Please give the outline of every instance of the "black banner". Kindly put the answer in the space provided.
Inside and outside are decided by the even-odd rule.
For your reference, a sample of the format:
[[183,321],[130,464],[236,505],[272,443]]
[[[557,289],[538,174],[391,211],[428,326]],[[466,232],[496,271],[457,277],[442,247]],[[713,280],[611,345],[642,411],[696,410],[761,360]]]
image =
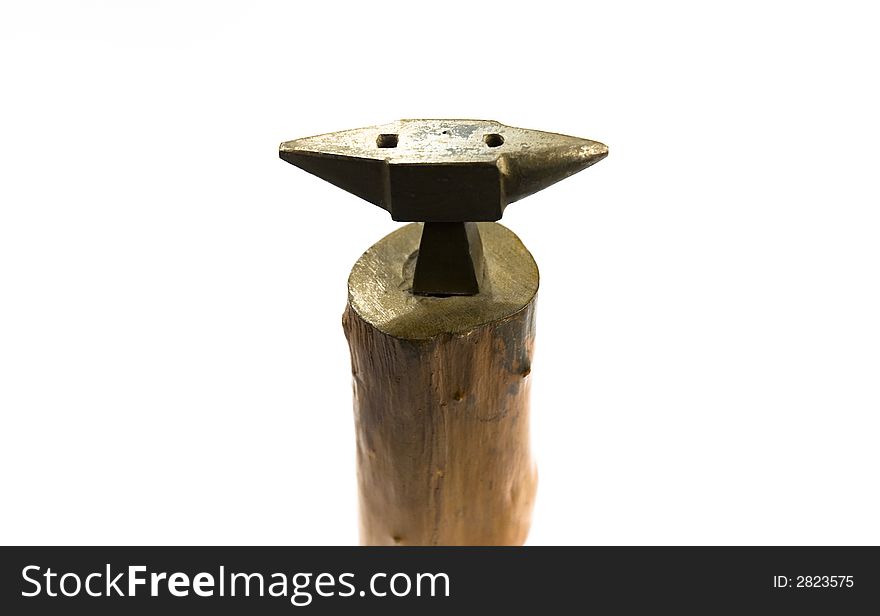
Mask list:
[[499,613],[517,614],[574,613],[627,614],[634,613],[703,614],[727,613],[858,614],[880,611],[880,548],[792,547],[615,548],[611,547],[449,548],[228,547],[4,547],[2,552],[0,614],[116,614],[336,614],[380,610],[384,614]]

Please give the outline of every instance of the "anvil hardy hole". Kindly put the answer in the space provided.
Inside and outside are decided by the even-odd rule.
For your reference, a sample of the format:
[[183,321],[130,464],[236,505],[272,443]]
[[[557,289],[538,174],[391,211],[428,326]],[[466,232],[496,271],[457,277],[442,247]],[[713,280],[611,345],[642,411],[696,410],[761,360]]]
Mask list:
[[492,148],[501,146],[504,142],[504,139],[502,135],[494,133],[490,134],[486,134],[483,136],[483,140],[487,146]]
[[378,148],[396,148],[398,144],[398,134],[380,134],[377,139],[376,143]]

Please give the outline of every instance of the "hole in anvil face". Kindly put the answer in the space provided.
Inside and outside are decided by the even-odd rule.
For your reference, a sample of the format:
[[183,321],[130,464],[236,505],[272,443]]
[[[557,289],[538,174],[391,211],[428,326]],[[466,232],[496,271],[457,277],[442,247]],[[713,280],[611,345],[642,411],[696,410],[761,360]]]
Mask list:
[[397,147],[398,143],[398,134],[380,134],[376,141],[377,147],[382,148],[393,148]]
[[502,135],[494,133],[490,134],[486,134],[483,136],[483,140],[487,146],[492,147],[499,147],[504,143],[504,139]]

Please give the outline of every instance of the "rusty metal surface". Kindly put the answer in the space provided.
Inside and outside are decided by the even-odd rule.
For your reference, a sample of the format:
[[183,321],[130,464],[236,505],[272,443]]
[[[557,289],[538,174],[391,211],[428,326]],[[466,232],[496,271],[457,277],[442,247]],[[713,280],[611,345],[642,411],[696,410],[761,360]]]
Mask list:
[[508,204],[534,193],[599,161],[608,154],[607,146],[596,141],[541,131],[510,127],[494,121],[474,120],[401,120],[393,123],[325,134],[282,143],[279,150],[282,159],[389,211],[394,220],[426,222],[420,252],[428,262],[418,265],[412,291],[424,295],[470,295],[479,292],[481,281],[479,244],[472,228],[466,228],[463,223],[499,220]]

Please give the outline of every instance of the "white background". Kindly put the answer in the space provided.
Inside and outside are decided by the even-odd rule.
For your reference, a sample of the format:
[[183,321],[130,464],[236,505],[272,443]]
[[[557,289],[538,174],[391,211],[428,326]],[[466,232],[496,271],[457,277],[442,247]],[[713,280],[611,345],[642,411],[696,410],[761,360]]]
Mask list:
[[279,141],[410,117],[482,118],[596,139],[610,145],[611,156],[594,167],[508,209],[503,222],[521,236],[542,268],[537,351],[533,367],[532,429],[541,480],[530,544],[880,544],[880,279],[878,21],[868,2],[491,2],[389,2],[147,2],[5,2],[0,16],[0,542],[49,544],[347,544],[357,542],[354,443],[348,351],[340,326],[348,271],[361,252],[396,226],[387,213],[278,160]]

